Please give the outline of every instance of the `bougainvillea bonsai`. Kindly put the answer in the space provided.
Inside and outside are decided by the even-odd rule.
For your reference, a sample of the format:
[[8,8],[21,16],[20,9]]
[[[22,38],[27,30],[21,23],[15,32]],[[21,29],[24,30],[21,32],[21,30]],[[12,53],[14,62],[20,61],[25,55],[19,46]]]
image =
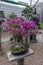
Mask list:
[[[6,25],[2,26],[5,27],[7,31],[11,33],[13,37],[13,40],[15,38],[16,39],[20,39],[16,42],[20,41],[19,42],[23,44],[21,44],[22,46],[22,50],[24,46],[23,41],[23,37],[27,38],[26,39],[26,45],[28,43],[28,36],[36,32],[37,28],[37,26],[34,21],[24,20],[20,17],[16,17],[15,19],[7,18],[6,19]],[[19,48],[21,47],[17,46],[15,47],[19,47]],[[11,38],[10,40],[12,40]],[[14,47],[13,49],[15,49]],[[26,46],[26,47],[27,47],[28,46]],[[20,50],[19,49],[19,51],[20,51]]]
[[17,37],[21,35],[22,37],[27,35],[28,34],[29,35],[33,33],[34,30],[36,33],[37,27],[37,26],[34,21],[26,20],[21,19],[23,18],[17,17],[15,18],[17,19],[6,18],[6,25],[3,25],[3,27],[5,27],[7,31],[11,33],[14,37]]

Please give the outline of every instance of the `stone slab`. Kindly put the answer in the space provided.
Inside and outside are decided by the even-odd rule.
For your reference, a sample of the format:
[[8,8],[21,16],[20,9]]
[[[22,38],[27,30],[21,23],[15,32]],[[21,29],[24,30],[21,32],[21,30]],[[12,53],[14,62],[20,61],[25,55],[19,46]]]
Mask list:
[[7,52],[8,60],[11,61],[21,59],[25,57],[34,53],[32,49],[30,47],[28,51],[26,54],[17,56],[12,55],[10,51]]

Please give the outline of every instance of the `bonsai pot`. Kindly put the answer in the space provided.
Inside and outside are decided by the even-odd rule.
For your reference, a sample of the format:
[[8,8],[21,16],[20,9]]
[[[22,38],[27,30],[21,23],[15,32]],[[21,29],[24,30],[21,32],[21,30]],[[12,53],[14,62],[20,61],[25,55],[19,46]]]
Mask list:
[[16,56],[16,55],[20,55],[24,54],[28,52],[28,46],[27,45],[21,46],[23,45],[17,45],[19,44],[15,45],[12,45],[10,48],[11,53]]
[[34,36],[34,34],[30,36],[30,42],[35,43],[37,43],[36,34]]

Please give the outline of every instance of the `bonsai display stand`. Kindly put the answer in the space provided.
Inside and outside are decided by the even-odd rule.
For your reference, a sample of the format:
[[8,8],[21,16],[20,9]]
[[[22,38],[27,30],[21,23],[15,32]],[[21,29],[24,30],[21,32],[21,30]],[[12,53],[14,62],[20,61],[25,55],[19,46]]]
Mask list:
[[15,56],[13,55],[12,55],[10,51],[7,52],[8,60],[11,61],[17,60],[17,65],[24,65],[24,59],[25,57],[30,55],[34,53],[32,49],[30,47],[28,51],[28,52],[24,54]]

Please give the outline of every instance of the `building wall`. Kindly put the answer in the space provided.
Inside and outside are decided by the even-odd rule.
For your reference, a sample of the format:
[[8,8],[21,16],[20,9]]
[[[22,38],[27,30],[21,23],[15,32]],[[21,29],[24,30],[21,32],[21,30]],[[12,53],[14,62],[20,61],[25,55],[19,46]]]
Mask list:
[[[8,17],[11,12],[14,12],[17,16],[21,16],[22,14],[22,10],[25,8],[22,8],[15,6],[8,5],[4,4],[0,4],[0,10],[3,10],[6,18],[7,17]],[[40,4],[36,5],[37,13],[39,16],[40,23],[41,22],[43,22],[43,3],[38,3]]]
[[3,10],[6,18],[7,17],[8,17],[11,12],[14,12],[17,16],[21,16],[22,12],[22,10],[25,8],[22,8],[14,6],[4,4],[0,4],[0,10]]
[[[22,14],[22,10],[25,8],[22,8],[15,6],[8,5],[4,4],[0,4],[0,10],[4,11],[5,18],[6,17],[8,17],[11,12],[14,12],[17,16],[21,16]],[[2,30],[7,30],[5,28]],[[5,24],[5,22],[2,23]]]
[[39,17],[40,22],[43,22],[43,3],[39,3],[36,7],[37,10],[37,14],[39,15]]

